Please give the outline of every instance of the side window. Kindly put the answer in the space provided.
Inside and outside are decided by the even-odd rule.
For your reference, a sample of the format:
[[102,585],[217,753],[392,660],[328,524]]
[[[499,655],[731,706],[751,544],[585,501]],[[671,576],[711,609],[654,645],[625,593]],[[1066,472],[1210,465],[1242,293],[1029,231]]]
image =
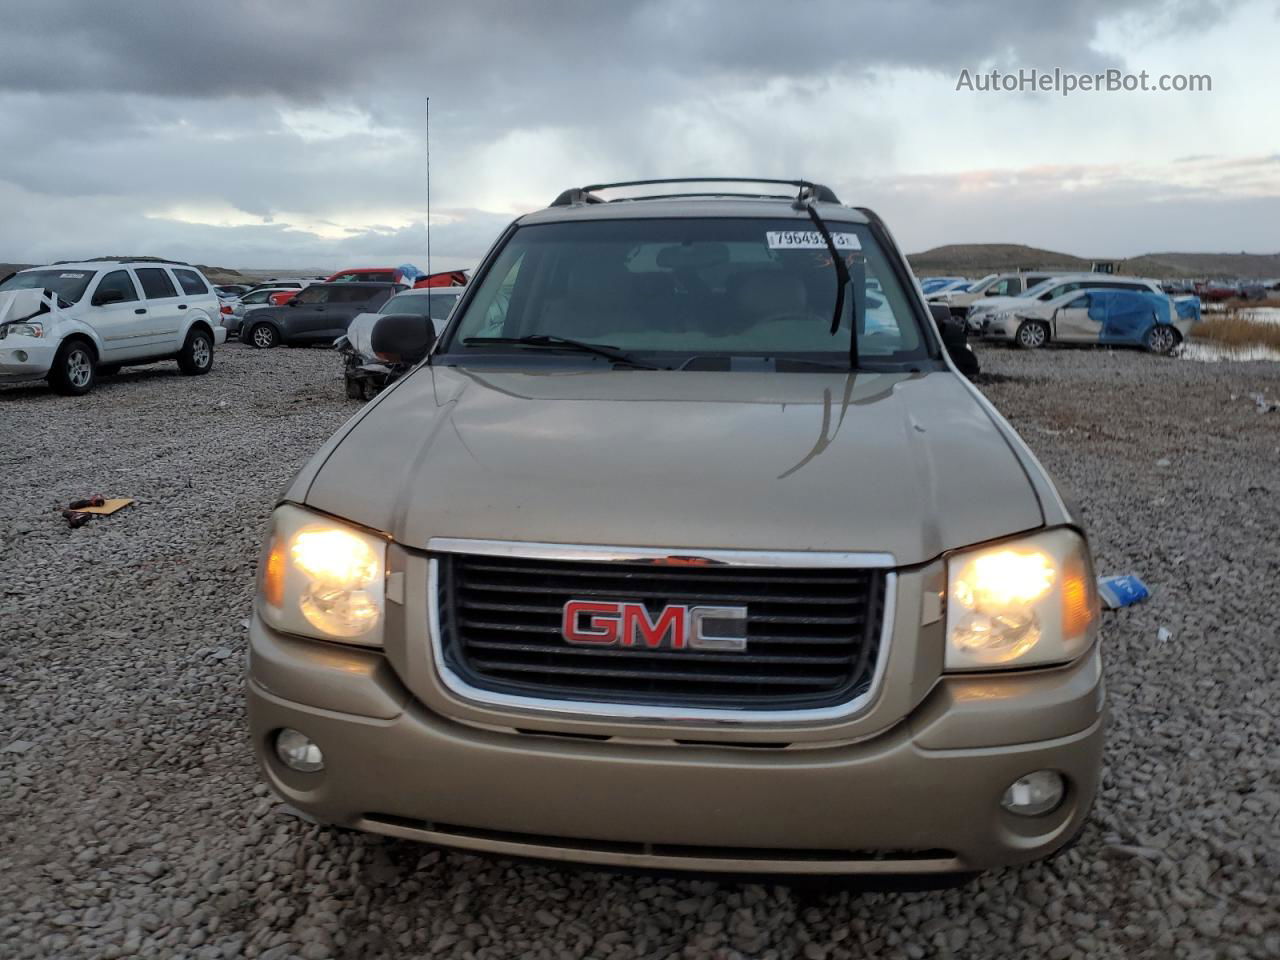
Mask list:
[[92,301],[93,305],[100,305],[113,302],[134,302],[139,300],[135,284],[126,270],[116,270],[105,275],[99,283]]
[[330,293],[328,302],[339,304],[350,304],[381,303],[388,291],[379,289],[360,286],[352,286],[333,289]]
[[138,268],[136,273],[147,299],[159,299],[177,296],[177,292],[166,271],[161,268]]
[[1009,295],[1015,295],[1022,292],[1022,283],[1021,279],[1016,277],[1008,279],[1008,291]]
[[328,301],[332,292],[336,289],[332,285],[324,284],[317,284],[303,289],[292,298],[290,302],[296,302],[300,304],[320,304]]
[[1087,294],[1079,297],[1067,304],[1069,309],[1087,309],[1090,305],[1090,298]]
[[191,295],[207,294],[209,291],[207,286],[197,273],[190,270],[174,269],[173,273],[185,293]]

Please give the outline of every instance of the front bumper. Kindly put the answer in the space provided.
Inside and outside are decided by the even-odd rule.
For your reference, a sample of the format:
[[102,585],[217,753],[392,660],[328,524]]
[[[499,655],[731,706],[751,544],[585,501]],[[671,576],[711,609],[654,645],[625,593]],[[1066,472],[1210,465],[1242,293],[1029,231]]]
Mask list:
[[57,353],[58,344],[46,338],[11,337],[0,340],[0,383],[9,382],[19,382],[43,379],[47,376]]
[[[759,873],[940,873],[978,870],[1038,859],[1066,843],[1083,825],[1096,791],[1103,739],[1103,690],[1098,649],[1068,667],[1004,675],[945,676],[905,720],[863,741],[773,748],[711,743],[580,738],[467,725],[435,714],[413,699],[382,654],[275,634],[253,618],[247,703],[255,752],[269,784],[281,798],[322,822],[473,850],[617,866]],[[1048,768],[1061,772],[1070,786],[1060,808],[1038,817],[1018,817],[998,805],[1009,783],[1028,772]],[[274,734],[283,726],[300,730],[322,747],[326,769],[304,775],[282,766],[272,750]],[[296,701],[302,688],[314,692],[314,704]]]

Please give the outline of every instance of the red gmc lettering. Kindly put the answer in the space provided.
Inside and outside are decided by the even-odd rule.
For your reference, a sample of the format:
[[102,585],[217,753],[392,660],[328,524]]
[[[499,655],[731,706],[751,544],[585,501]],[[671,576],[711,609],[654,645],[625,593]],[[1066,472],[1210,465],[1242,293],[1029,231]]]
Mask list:
[[687,608],[683,606],[667,606],[660,614],[656,623],[650,621],[647,611],[643,605],[638,603],[623,604],[623,620],[622,643],[626,646],[633,646],[642,637],[645,645],[651,648],[662,647],[663,637],[670,633],[670,648],[675,649],[683,649],[686,642]]
[[684,649],[687,643],[688,608],[681,605],[672,605],[664,608],[654,621],[642,603],[633,602],[602,602],[571,600],[564,605],[562,615],[562,635],[569,643],[631,646],[642,645],[652,649],[666,645],[673,649]]
[[[613,645],[618,642],[620,629],[618,603],[571,600],[563,607],[562,624],[562,633],[565,639],[572,643]],[[580,624],[581,614],[588,614],[589,627],[583,629]]]

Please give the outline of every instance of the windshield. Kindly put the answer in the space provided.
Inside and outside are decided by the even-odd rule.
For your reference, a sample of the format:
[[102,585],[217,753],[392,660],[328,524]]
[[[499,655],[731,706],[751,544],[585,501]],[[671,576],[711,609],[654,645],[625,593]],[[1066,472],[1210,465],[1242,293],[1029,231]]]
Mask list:
[[1056,284],[1058,278],[1047,278],[1032,286],[1016,296],[1023,298],[1034,298],[1047,291]]
[[428,317],[433,320],[442,320],[446,319],[460,295],[460,291],[456,293],[438,294],[414,293],[405,293],[397,295],[388,300],[378,312],[382,314],[409,313]]
[[861,224],[827,223],[853,276],[837,334],[830,334],[837,280],[826,245],[818,234],[793,219],[625,219],[524,226],[510,238],[447,333],[441,352],[449,363],[497,353],[528,353],[517,345],[484,344],[481,338],[551,336],[610,346],[657,366],[680,367],[696,358],[729,367],[728,358],[817,361],[847,368],[852,317],[859,315],[858,353],[864,365],[907,363],[928,358],[928,351],[908,298],[869,228]]
[[46,269],[27,271],[15,274],[0,284],[0,292],[13,290],[34,289],[48,290],[56,294],[65,303],[76,303],[81,299],[95,274],[94,270],[71,270]]

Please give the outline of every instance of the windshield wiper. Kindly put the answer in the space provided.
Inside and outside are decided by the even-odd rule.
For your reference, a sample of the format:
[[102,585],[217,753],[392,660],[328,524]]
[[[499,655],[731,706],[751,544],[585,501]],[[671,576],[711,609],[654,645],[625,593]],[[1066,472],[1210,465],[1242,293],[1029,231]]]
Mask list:
[[560,348],[595,354],[634,367],[653,370],[661,368],[635,359],[612,345],[594,344],[549,334],[530,334],[519,337],[469,337],[462,340],[464,345],[509,344],[546,348]]
[[[836,299],[830,332],[833,337],[838,332],[845,299],[845,289],[850,281],[850,274],[843,258],[838,251],[829,230],[814,206],[812,202],[805,202],[804,207],[815,226],[822,237],[831,256],[837,279]],[[851,318],[851,327],[849,357],[849,370],[857,370],[859,365],[857,326],[857,316]]]

